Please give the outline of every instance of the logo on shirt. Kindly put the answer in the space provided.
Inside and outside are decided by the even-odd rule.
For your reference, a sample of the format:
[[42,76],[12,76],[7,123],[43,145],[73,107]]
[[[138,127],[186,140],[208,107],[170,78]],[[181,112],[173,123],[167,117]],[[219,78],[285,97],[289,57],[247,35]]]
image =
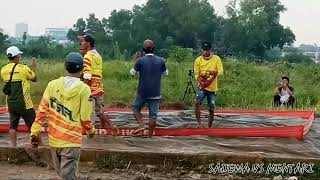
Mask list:
[[56,98],[52,97],[50,97],[50,102],[51,108],[55,109],[58,113],[69,119],[71,121],[75,122],[72,117],[72,111],[62,105]]

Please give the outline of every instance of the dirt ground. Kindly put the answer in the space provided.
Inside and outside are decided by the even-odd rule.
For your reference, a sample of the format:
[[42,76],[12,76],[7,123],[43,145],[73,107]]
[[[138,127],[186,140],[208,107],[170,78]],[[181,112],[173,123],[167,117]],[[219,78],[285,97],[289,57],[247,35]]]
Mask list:
[[[79,179],[88,180],[105,180],[114,179],[112,180],[120,179],[136,179],[134,180],[143,179],[199,179],[205,178],[210,179],[214,178],[215,179],[220,177],[215,177],[217,178],[196,174],[185,175],[178,177],[178,175],[170,174],[145,173],[129,171],[114,170],[110,172],[103,172],[103,170],[99,170],[91,167],[85,166],[80,166],[80,175]],[[20,165],[10,164],[5,162],[1,162],[0,173],[2,177],[1,179],[16,180],[20,179],[23,180],[29,180],[34,179],[41,180],[58,179],[56,173],[52,168],[48,167],[41,167],[30,163],[25,165]],[[227,179],[221,176],[220,180],[221,179]]]
[[[156,172],[156,168],[152,170],[152,165],[147,165],[141,168],[141,172],[130,170],[104,170],[95,168],[89,165],[81,165],[79,168],[80,174],[78,180],[124,180],[122,179],[130,180],[150,180],[157,179],[161,180],[174,179],[182,180],[187,179],[193,180],[193,179],[228,180],[243,180],[250,179],[271,180],[275,179],[280,180],[285,180],[289,177],[259,177],[259,178],[252,176],[241,177],[236,175],[221,175],[199,174],[192,172],[188,172],[180,171],[182,172],[162,173]],[[0,179],[7,180],[54,180],[59,179],[54,170],[50,167],[37,165],[33,163],[28,163],[23,165],[11,164],[7,162],[1,161],[0,172],[1,176]],[[149,169],[148,173],[145,169]]]

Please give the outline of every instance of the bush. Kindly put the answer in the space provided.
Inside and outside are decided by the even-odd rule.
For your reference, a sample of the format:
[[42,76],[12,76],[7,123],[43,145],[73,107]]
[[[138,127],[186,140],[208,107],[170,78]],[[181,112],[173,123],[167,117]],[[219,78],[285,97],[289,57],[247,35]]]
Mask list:
[[284,56],[284,60],[290,63],[299,63],[308,64],[312,64],[315,62],[312,59],[307,56],[304,55],[299,53],[291,53],[289,54],[288,54]]
[[170,61],[179,62],[192,61],[193,59],[193,50],[190,48],[184,48],[176,46],[174,46],[174,48],[173,46],[169,52],[169,58],[168,58]]
[[[258,65],[253,62],[244,62],[238,59],[227,59],[223,61],[225,71],[223,76],[219,77],[219,89],[216,104],[218,109],[270,109],[272,106],[272,98],[277,81],[284,75],[289,76],[291,85],[296,89],[295,94],[298,108],[309,109],[320,108],[320,94],[318,93],[320,77],[320,66],[303,64],[281,63],[276,63],[264,65]],[[138,78],[130,76],[129,72],[134,62],[116,60],[114,61],[105,61],[103,65],[103,72],[106,104],[110,107],[123,107],[130,108],[132,101],[136,94],[138,82]],[[194,96],[189,93],[183,103],[182,99],[189,80],[188,71],[193,68],[193,61],[183,62],[168,62],[169,76],[162,79],[162,97],[161,106],[165,108],[188,107],[193,109],[194,100]],[[65,75],[64,64],[60,59],[42,59],[38,65],[38,82],[32,83],[31,94],[35,105],[39,104],[44,91],[49,81]],[[0,104],[4,106],[6,97],[0,92]],[[0,68],[8,63],[7,58],[0,60]],[[31,64],[30,58],[24,58],[27,65]],[[197,86],[194,78],[191,80],[195,87]],[[206,108],[206,101],[203,107]],[[0,83],[0,86],[4,83]]]

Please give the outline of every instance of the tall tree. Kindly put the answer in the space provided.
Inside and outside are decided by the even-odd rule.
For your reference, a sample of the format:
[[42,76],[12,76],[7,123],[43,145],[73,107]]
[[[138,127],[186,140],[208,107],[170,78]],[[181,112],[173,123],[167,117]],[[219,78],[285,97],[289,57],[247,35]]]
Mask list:
[[22,44],[25,45],[27,37],[27,32],[24,32],[23,35],[22,40]]
[[117,47],[118,45],[121,52],[125,50],[130,51],[135,45],[135,40],[133,36],[132,35],[132,24],[131,22],[133,17],[133,13],[129,10],[125,10],[123,9],[119,11],[115,10],[111,12],[111,14],[109,18],[103,20],[107,30],[109,30],[108,32],[112,38],[112,42],[113,44],[117,44]]
[[89,33],[96,37],[96,45],[99,50],[100,53],[104,54],[108,53],[109,50],[107,49],[111,48],[110,43],[110,37],[108,37],[106,30],[102,22],[97,17],[96,18],[94,13],[91,13],[87,19],[86,20],[87,25],[86,28],[86,33]]
[[77,36],[82,35],[83,35],[87,27],[86,23],[83,18],[79,18],[75,24],[74,24],[72,29],[69,29],[67,35],[68,39],[72,41],[76,41],[77,40]]
[[214,48],[242,55],[251,55],[263,57],[266,51],[273,48],[281,48],[284,46],[290,45],[295,41],[295,37],[289,27],[284,28],[279,22],[280,13],[286,10],[279,0],[231,0],[227,8],[228,18],[219,17],[215,14],[214,7],[210,4],[208,0],[149,0],[142,6],[135,5],[132,10],[126,10],[122,9],[118,11],[114,10],[108,18],[104,18],[100,20],[91,13],[87,19],[79,19],[73,27],[68,33],[68,38],[73,41],[76,40],[76,36],[82,34],[86,31],[97,37],[97,45],[104,54],[110,56],[114,57],[113,49],[115,49],[130,56],[139,48],[141,48],[143,40],[148,38],[155,40],[157,49],[161,52],[167,52],[171,46],[181,46],[179,47],[198,49],[201,41],[208,41],[213,42]]
[[5,33],[0,32],[0,49],[2,53],[5,49],[8,43],[8,35],[4,34]]
[[267,0],[269,1],[261,0],[232,0],[227,7],[227,11],[229,18],[226,24],[230,29],[226,29],[225,40],[227,44],[233,44],[234,47],[230,46],[236,51],[244,53],[252,53],[257,56],[262,57],[265,55],[266,50],[276,47],[280,47],[281,48],[285,45],[290,45],[295,41],[295,36],[289,28],[284,28],[279,22],[280,17],[280,13],[286,10],[279,0]]
[[163,48],[168,43],[168,39],[176,45],[184,47],[197,48],[199,41],[207,40],[210,41],[214,41],[215,33],[217,29],[217,17],[214,12],[213,8],[207,0],[181,0],[177,1],[167,0],[150,0],[143,6],[134,8],[133,28],[134,34],[140,40],[146,38],[152,38],[158,43],[156,47]]

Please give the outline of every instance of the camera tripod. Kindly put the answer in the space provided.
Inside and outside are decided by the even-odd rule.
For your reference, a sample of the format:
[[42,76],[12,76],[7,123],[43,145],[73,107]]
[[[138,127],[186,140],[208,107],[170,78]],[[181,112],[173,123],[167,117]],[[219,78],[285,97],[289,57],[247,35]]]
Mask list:
[[184,94],[182,102],[183,100],[184,102],[186,95],[187,94],[193,94],[194,96],[196,95],[196,91],[194,87],[192,82],[193,78],[193,71],[189,70],[189,75],[188,73],[189,77],[189,80],[188,80],[186,88]]

